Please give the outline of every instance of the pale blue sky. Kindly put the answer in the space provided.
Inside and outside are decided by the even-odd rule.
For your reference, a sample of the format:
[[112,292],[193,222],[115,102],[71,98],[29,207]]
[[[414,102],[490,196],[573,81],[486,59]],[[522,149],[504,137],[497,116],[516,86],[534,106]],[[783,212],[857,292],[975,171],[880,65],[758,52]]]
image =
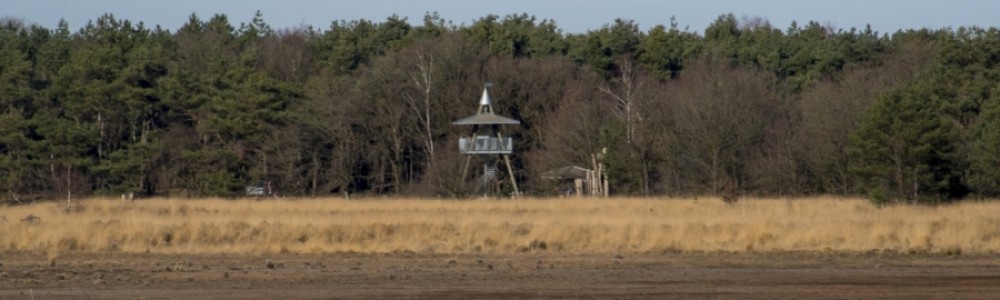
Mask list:
[[60,18],[66,18],[73,32],[104,13],[112,13],[118,18],[145,22],[148,28],[157,24],[173,32],[187,20],[190,14],[195,13],[204,20],[217,13],[225,13],[234,25],[249,21],[257,9],[263,13],[265,21],[274,28],[286,28],[309,24],[320,29],[327,29],[332,21],[364,19],[381,21],[393,14],[408,18],[411,23],[419,23],[426,12],[436,12],[457,25],[466,24],[489,14],[503,15],[525,13],[544,19],[552,19],[566,33],[581,33],[599,28],[617,18],[635,20],[643,31],[657,24],[668,24],[672,15],[683,28],[702,33],[705,27],[721,14],[734,13],[738,18],[759,16],[769,20],[773,26],[784,29],[794,20],[802,24],[812,20],[839,28],[862,28],[869,23],[877,32],[888,33],[901,29],[957,27],[961,26],[1000,27],[1000,0],[963,0],[941,1],[915,0],[829,0],[825,1],[787,0],[711,0],[665,1],[643,0],[508,0],[504,1],[448,0],[364,0],[325,1],[311,0],[285,0],[279,1],[243,0],[0,0],[0,17],[16,17],[53,29]]

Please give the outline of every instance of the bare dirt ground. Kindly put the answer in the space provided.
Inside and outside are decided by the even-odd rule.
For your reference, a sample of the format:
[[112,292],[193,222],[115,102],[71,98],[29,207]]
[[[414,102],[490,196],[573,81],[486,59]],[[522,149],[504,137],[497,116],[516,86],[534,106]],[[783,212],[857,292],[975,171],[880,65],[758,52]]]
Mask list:
[[496,299],[500,298],[573,299],[587,298],[602,299],[699,299],[983,299],[1000,297],[1000,256],[975,254],[822,253],[818,252],[769,253],[675,253],[636,255],[584,255],[526,254],[491,256],[400,253],[383,255],[361,254],[288,254],[253,256],[136,254],[110,253],[63,254],[52,264],[45,253],[7,252],[0,255],[0,299],[268,299],[279,298],[366,299]]

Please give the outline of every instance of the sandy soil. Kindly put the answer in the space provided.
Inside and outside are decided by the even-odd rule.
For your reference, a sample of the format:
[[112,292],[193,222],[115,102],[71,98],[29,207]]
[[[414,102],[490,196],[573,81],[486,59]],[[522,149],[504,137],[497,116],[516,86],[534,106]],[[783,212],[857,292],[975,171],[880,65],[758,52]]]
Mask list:
[[353,254],[289,254],[253,256],[133,254],[116,253],[64,254],[51,263],[44,253],[0,253],[0,299],[272,299],[276,298],[415,299],[529,298],[546,299],[632,299],[641,298],[664,299],[855,299],[986,299],[1000,296],[1000,255],[968,255],[859,253],[719,253],[697,254],[671,253],[652,255],[580,255],[524,254],[502,256],[397,254],[379,255]]

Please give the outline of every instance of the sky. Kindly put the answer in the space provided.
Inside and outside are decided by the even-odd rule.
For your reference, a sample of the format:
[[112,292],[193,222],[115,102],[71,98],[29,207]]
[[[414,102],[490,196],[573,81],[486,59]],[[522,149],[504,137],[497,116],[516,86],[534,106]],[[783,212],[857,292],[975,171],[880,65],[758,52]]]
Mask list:
[[258,9],[263,15],[264,21],[276,29],[309,26],[319,29],[327,29],[332,21],[366,19],[380,22],[393,14],[407,18],[412,24],[419,24],[427,12],[438,12],[441,17],[458,25],[467,25],[482,17],[492,14],[502,16],[524,13],[543,19],[554,20],[564,33],[585,33],[611,23],[617,18],[633,20],[645,31],[658,24],[667,25],[672,15],[681,28],[700,33],[721,14],[732,13],[738,18],[760,17],[770,21],[774,27],[785,29],[795,20],[801,25],[814,21],[840,29],[863,28],[868,25],[880,33],[891,33],[901,29],[938,28],[967,26],[1000,27],[1000,0],[962,0],[942,1],[920,0],[831,0],[822,1],[794,0],[691,0],[682,1],[660,0],[445,0],[342,0],[338,1],[298,0],[265,1],[261,0],[0,0],[0,18],[16,18],[53,29],[64,18],[73,32],[106,13],[137,23],[141,21],[148,27],[160,26],[173,32],[187,21],[192,12],[205,21],[215,14],[225,14],[234,26],[249,22]]

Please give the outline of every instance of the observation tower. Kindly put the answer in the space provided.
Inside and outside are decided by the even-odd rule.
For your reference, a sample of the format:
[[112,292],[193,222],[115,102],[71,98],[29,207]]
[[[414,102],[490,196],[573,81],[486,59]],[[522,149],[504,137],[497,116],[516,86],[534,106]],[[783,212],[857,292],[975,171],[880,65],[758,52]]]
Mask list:
[[471,162],[474,156],[480,157],[483,162],[483,173],[477,181],[476,192],[487,194],[493,191],[500,192],[503,180],[498,180],[501,176],[497,166],[502,161],[506,167],[506,176],[509,180],[511,188],[511,196],[517,198],[520,193],[513,168],[509,157],[513,152],[513,139],[509,137],[504,137],[500,129],[504,125],[520,125],[520,121],[495,114],[492,105],[492,99],[489,93],[492,83],[485,83],[477,114],[452,122],[452,125],[465,126],[471,126],[470,134],[459,139],[459,152],[467,157],[463,165],[462,180],[466,180]]

